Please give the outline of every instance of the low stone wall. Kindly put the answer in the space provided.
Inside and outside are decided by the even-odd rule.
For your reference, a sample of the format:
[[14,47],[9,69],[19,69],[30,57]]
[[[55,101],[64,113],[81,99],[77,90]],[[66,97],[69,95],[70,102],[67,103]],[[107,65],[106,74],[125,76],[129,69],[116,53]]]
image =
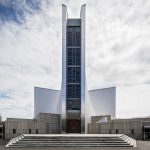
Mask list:
[[95,116],[91,118],[92,122],[93,123],[88,124],[88,133],[91,134],[125,134],[135,139],[142,139],[143,135],[143,126],[145,122],[146,121],[147,121],[147,125],[150,125],[150,118],[143,118],[127,119],[119,119],[111,120],[107,122],[98,122],[97,124],[97,120],[98,116]]
[[58,114],[52,114],[40,113],[39,116],[38,115],[36,119],[26,119],[8,118],[5,122],[5,139],[10,139],[14,137],[18,136],[22,134],[43,134],[56,133],[60,133],[60,115]]

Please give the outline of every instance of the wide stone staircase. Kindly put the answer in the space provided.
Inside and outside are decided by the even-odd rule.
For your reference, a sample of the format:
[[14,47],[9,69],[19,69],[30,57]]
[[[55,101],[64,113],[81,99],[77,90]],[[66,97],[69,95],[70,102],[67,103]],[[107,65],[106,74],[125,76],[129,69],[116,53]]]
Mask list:
[[31,147],[136,147],[136,140],[133,139],[123,134],[23,134],[9,141],[8,143],[5,147],[11,148]]

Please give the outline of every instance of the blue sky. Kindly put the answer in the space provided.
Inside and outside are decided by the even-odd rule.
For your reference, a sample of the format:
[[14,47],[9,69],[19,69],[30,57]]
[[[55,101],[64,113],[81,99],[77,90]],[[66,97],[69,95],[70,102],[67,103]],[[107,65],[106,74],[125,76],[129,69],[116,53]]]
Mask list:
[[146,0],[138,0],[134,1],[130,0],[75,0],[77,1],[71,0],[18,0],[1,0],[0,3],[0,81],[0,112],[3,118],[10,117],[21,117],[33,118],[34,86],[39,86],[49,88],[60,89],[61,81],[61,4],[63,3],[68,6],[68,17],[79,17],[80,11],[80,6],[85,3],[87,4],[86,23],[86,68],[88,89],[92,89],[112,85],[116,85],[117,89],[117,117],[122,118],[127,117],[150,116],[150,41],[150,1]]
[[33,15],[39,11],[40,11],[40,8],[41,4],[39,0],[33,1],[35,0],[22,0],[24,1],[18,0],[13,0],[9,1],[7,0],[2,0],[0,3],[0,20],[3,25],[6,22],[14,22],[18,24],[23,24],[26,20],[26,15],[29,14]]

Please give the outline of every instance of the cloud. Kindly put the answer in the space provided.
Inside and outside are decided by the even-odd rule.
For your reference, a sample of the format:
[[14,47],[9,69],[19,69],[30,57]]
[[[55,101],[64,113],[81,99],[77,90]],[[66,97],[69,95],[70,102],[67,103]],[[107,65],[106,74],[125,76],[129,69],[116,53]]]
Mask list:
[[[20,24],[16,24],[16,20],[6,20],[4,24],[0,27],[0,40],[1,46],[0,53],[1,51],[0,60],[0,79],[2,85],[0,89],[2,91],[10,91],[7,89],[13,89],[14,92],[8,93],[11,98],[5,102],[4,99],[0,98],[0,111],[3,117],[33,117],[33,102],[34,86],[39,86],[53,88],[60,88],[60,81],[61,73],[60,66],[61,62],[59,60],[61,59],[60,55],[61,43],[61,22],[58,18],[60,11],[53,18],[54,12],[54,8],[50,5],[47,6],[46,3],[42,3],[40,7],[40,11],[36,13],[31,14],[23,10],[25,15],[26,21]],[[19,6],[13,7],[17,9],[22,4],[21,2]],[[51,9],[52,13],[49,13],[49,9]],[[29,109],[28,113],[26,109]],[[26,8],[27,7],[21,7]],[[60,8],[61,11],[61,5]]]
[[91,89],[101,87],[101,85],[112,84],[116,84],[117,88],[117,116],[122,117],[137,116],[150,114],[148,107],[150,106],[149,98],[150,68],[150,45],[149,41],[150,37],[150,2],[145,0],[130,1],[130,0],[123,1],[113,0],[95,0],[91,1],[87,0],[66,1],[68,0],[56,1],[49,0],[45,1],[23,0],[25,1],[17,0],[9,1],[4,0],[0,2],[0,8],[2,8],[0,12],[0,80],[1,85],[0,88],[1,93],[0,102],[0,112],[4,118],[7,117],[33,117],[33,102],[34,86],[39,86],[49,88],[60,89],[61,81],[61,8],[62,2],[68,6],[68,15],[70,18],[74,17],[78,18],[80,14],[80,6],[85,3],[87,4],[86,25],[86,65],[88,88]]
[[[142,4],[136,5],[138,4],[133,2],[131,3],[121,3],[114,1],[107,4],[99,3],[97,5],[100,9],[102,13],[103,11],[103,15],[104,16],[100,15],[94,19],[92,17],[98,15],[96,7],[94,15],[92,13],[91,18],[88,18],[93,24],[89,29],[87,28],[88,32],[86,33],[89,34],[92,28],[92,36],[91,33],[87,39],[87,49],[95,49],[95,51],[88,51],[92,53],[88,56],[93,58],[88,58],[97,61],[95,66],[94,62],[93,65],[98,72],[105,70],[106,76],[106,80],[102,77],[101,79],[106,82],[110,79],[114,80],[118,83],[121,79],[127,82],[131,82],[132,79],[128,80],[136,76],[136,72],[144,72],[144,67],[147,73],[148,69],[150,55],[149,51],[148,51],[150,47],[148,39],[149,35],[148,31],[149,29],[149,22],[147,21],[148,17],[146,19],[144,23],[143,18],[145,18],[144,14],[148,14],[143,10],[148,11],[148,9],[144,10],[149,4]],[[136,16],[136,12],[140,17],[132,20],[132,23],[130,19]],[[139,9],[139,5],[142,5],[142,10],[137,13],[137,9]],[[129,73],[133,73],[135,75],[130,76]],[[92,55],[96,52],[99,55]],[[93,37],[98,34],[98,37]],[[90,60],[88,65],[91,65]],[[93,12],[91,9],[89,12]],[[104,76],[104,73],[100,75]],[[129,79],[126,81],[125,78]],[[96,21],[91,21],[92,19]],[[143,15],[139,13],[143,13]],[[127,10],[130,9],[130,11]]]

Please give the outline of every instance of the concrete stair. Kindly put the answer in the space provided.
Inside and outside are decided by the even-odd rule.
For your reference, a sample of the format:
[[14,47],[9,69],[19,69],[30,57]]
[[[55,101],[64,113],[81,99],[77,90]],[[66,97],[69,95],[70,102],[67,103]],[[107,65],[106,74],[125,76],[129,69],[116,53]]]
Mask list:
[[5,147],[11,148],[31,147],[136,147],[136,140],[133,139],[123,134],[23,134],[18,137],[14,138],[8,142],[8,143]]

